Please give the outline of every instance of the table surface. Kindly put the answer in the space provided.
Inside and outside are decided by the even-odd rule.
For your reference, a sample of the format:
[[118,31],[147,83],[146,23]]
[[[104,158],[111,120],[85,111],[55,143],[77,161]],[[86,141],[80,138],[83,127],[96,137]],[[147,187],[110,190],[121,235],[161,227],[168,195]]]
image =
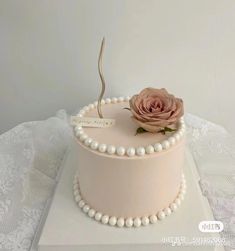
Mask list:
[[[143,245],[151,250],[161,247],[162,250],[167,247],[163,245],[163,238],[168,237],[185,237],[187,242],[191,242],[196,238],[197,240],[210,237],[218,237],[218,234],[201,233],[198,229],[198,225],[200,221],[213,219],[211,211],[206,198],[201,193],[198,183],[199,177],[191,154],[187,151],[184,170],[187,181],[187,193],[184,201],[178,210],[173,214],[162,221],[160,221],[156,224],[145,227],[141,227],[137,229],[116,228],[107,226],[100,224],[84,215],[77,206],[73,200],[72,183],[78,161],[75,153],[71,150],[67,157],[61,178],[56,190],[47,219],[45,223],[39,243],[39,250],[42,251],[62,250],[71,251],[79,247],[84,250],[92,245],[92,250],[108,248],[117,246],[122,247],[143,247]],[[214,247],[205,246],[201,246],[199,250],[214,250]],[[190,250],[198,250],[198,247],[190,247]],[[221,247],[216,250],[224,250]],[[166,250],[170,250],[169,245]]]

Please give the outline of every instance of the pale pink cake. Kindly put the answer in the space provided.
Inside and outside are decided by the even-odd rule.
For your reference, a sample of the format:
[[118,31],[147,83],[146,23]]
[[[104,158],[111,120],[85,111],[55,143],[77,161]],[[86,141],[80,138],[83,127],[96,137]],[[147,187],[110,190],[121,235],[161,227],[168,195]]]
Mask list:
[[[87,212],[90,217],[96,217],[97,211],[103,216],[108,216],[104,219],[99,219],[104,223],[108,223],[110,218],[114,219],[110,224],[115,225],[119,218],[126,219],[131,219],[147,217],[163,212],[162,215],[166,215],[179,206],[180,202],[179,194],[182,187],[182,170],[184,161],[185,139],[183,134],[184,130],[183,119],[176,125],[177,131],[164,134],[159,133],[155,134],[147,132],[142,134],[134,135],[138,126],[132,121],[130,111],[122,108],[129,107],[127,99],[121,99],[111,103],[109,99],[102,106],[103,114],[105,118],[112,118],[116,120],[116,124],[112,127],[108,128],[75,128],[75,133],[78,137],[77,144],[77,150],[79,157],[78,170],[77,177],[80,191],[83,203],[78,204],[81,208],[87,205],[83,211]],[[98,117],[96,108],[96,104],[92,104],[82,110],[81,115],[88,117]],[[127,155],[127,149],[131,147],[137,150],[141,145],[144,149],[145,153],[141,156],[137,155],[137,152],[131,157]],[[105,144],[101,153],[98,149],[92,149],[91,145],[94,141]],[[117,148],[121,146],[125,149],[124,155],[120,156],[117,153]],[[115,147],[115,153],[109,154],[106,149],[111,145]],[[154,146],[157,142],[162,143],[162,150]],[[153,146],[147,149],[148,146]]]

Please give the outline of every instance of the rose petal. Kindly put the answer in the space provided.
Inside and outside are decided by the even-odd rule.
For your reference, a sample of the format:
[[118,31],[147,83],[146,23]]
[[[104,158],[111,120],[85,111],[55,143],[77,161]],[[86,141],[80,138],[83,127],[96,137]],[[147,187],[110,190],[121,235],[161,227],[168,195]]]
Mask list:
[[141,91],[139,95],[134,95],[130,100],[130,108],[133,115],[133,120],[139,125],[149,132],[156,132],[160,128],[177,123],[177,122],[184,112],[183,107],[183,102],[181,99],[177,98],[170,94],[164,89],[145,88],[145,89]]

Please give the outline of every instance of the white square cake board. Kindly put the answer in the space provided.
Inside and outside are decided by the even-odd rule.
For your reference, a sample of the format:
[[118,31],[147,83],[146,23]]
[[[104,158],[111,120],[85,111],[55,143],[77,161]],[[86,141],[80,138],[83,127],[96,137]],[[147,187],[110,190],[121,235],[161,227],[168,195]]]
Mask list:
[[120,251],[133,250],[140,251],[191,250],[209,251],[214,250],[224,250],[223,247],[206,246],[202,244],[199,246],[188,245],[182,246],[174,246],[164,243],[164,238],[170,237],[176,240],[183,237],[187,243],[193,240],[199,241],[203,239],[213,237],[218,238],[219,234],[203,233],[198,230],[198,225],[200,221],[207,220],[214,220],[207,200],[202,194],[198,184],[199,178],[194,161],[190,153],[187,151],[184,171],[187,183],[187,192],[184,201],[177,211],[165,219],[154,224],[145,227],[135,228],[120,228],[107,226],[99,223],[85,215],[77,206],[74,201],[73,194],[73,179],[79,161],[75,152],[72,149],[67,156],[61,177],[57,187],[55,193],[39,242],[38,247],[39,251]]

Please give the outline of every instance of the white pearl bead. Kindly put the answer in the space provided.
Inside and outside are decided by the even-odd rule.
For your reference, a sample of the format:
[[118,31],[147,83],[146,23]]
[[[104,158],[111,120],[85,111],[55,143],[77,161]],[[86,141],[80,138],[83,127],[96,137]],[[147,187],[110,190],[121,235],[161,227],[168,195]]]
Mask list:
[[89,107],[91,110],[95,108],[95,105],[94,104],[90,104]]
[[95,107],[99,106],[98,105],[98,101],[95,101],[94,104]]
[[140,217],[139,219],[138,217],[134,219],[133,223],[135,227],[140,227],[141,226],[141,222]]
[[186,184],[182,184],[180,188],[180,194],[181,194],[185,195],[186,191]]
[[102,217],[102,214],[99,212],[98,211],[95,215],[95,219],[96,221],[100,221]]
[[142,156],[145,155],[145,148],[143,147],[138,147],[136,150],[136,152],[138,156]]
[[78,187],[78,185],[76,183],[73,188],[74,190],[74,194],[75,196],[79,194]]
[[123,102],[124,101],[124,97],[119,97],[118,100],[118,102]]
[[126,151],[124,147],[118,147],[117,150],[117,155],[121,156],[125,155],[125,151]]
[[117,218],[113,216],[111,218],[110,216],[109,223],[112,227],[113,226],[117,223]]
[[79,204],[78,204],[81,209],[85,204],[86,203],[82,200],[80,200]]
[[104,215],[103,217],[102,215],[101,221],[103,224],[107,224],[109,221],[109,216],[108,215]]
[[76,136],[79,137],[85,133],[83,132],[85,131],[81,130],[76,132]]
[[133,219],[131,218],[127,218],[125,222],[126,227],[132,227],[133,225]]
[[177,207],[176,203],[172,203],[171,202],[170,207],[172,211],[172,212],[176,211],[178,207]]
[[178,207],[181,203],[181,200],[178,198],[177,199],[176,197],[175,202]]
[[85,113],[85,111],[84,110],[80,110],[79,113],[80,115],[84,115]]
[[181,135],[182,137],[184,135],[185,131],[186,130],[181,128],[179,131],[179,132]]
[[108,154],[110,154],[110,155],[114,154],[116,150],[115,146],[111,145],[109,145],[107,149]]
[[174,136],[177,142],[178,141],[179,141],[181,137],[182,136],[178,133],[177,132]]
[[131,147],[130,146],[127,150],[127,154],[129,157],[133,157],[135,154],[135,148]]
[[184,118],[183,115],[180,119],[180,122],[184,122]]
[[105,100],[103,98],[101,101],[101,105],[104,105],[105,104]]
[[80,195],[76,195],[75,197],[75,201],[78,203],[81,199],[81,196]]
[[93,217],[95,216],[95,210],[94,209],[90,209],[88,213],[88,216],[92,218]]
[[150,145],[146,147],[145,150],[147,154],[152,154],[154,151],[154,147],[151,145]]
[[105,104],[110,104],[111,103],[111,99],[110,98],[106,98],[105,102],[107,103]]
[[91,208],[87,205],[86,204],[83,208],[83,210],[86,214],[89,210]]
[[74,132],[81,131],[83,128],[81,126],[76,126],[74,130],[76,131]]
[[128,96],[124,98],[125,101],[129,101],[131,98],[132,97]]
[[86,140],[88,136],[86,134],[82,134],[79,138],[81,142],[85,141]]
[[181,175],[182,179],[185,179],[185,176],[183,172]]
[[154,224],[157,222],[157,216],[155,215],[151,215],[149,218],[151,223]]
[[90,107],[87,106],[83,107],[83,110],[86,112],[90,111],[89,110],[89,108]]
[[164,211],[165,215],[168,216],[171,214],[171,210],[168,206],[168,208],[165,208]]
[[99,152],[104,153],[106,151],[107,147],[107,145],[105,144],[100,144],[98,148],[99,150]]
[[168,140],[164,140],[161,144],[162,144],[163,149],[168,149],[170,146],[170,144]]
[[78,113],[76,116],[79,118],[83,117],[83,114]]
[[187,186],[186,187],[186,183],[181,183],[181,189],[185,190]]
[[117,221],[117,226],[119,227],[123,227],[125,223],[125,222],[124,218],[119,218]]
[[79,186],[77,182],[76,181],[73,185],[74,194],[76,192],[77,192]]
[[176,139],[174,137],[170,137],[168,140],[170,144],[170,145],[174,145],[176,143]]
[[143,225],[145,226],[149,224],[149,218],[145,216],[144,217],[143,216],[141,220],[142,224]]
[[183,178],[181,184],[181,188],[182,188],[186,189],[187,183],[186,185],[186,180],[184,179]]
[[92,141],[91,146],[90,144],[91,149],[95,150],[99,147],[99,143],[96,141]]
[[184,200],[184,196],[181,192],[178,196],[178,197],[182,202]]
[[157,143],[155,144],[154,145],[154,150],[157,152],[163,151],[161,150],[163,149],[161,143]]
[[186,185],[183,184],[181,187],[180,193],[181,192],[183,194],[187,193],[186,192],[186,187],[187,189]]
[[117,103],[118,99],[115,97],[114,97],[111,99],[112,103]]
[[79,194],[79,187],[78,183],[75,183],[73,187],[74,192],[74,196],[75,195]]
[[157,215],[158,219],[161,220],[165,218],[165,213],[162,211],[160,211]]
[[75,190],[74,188],[74,196],[80,195],[79,194],[79,190],[78,192],[77,186]]
[[184,195],[186,194],[186,189],[181,189],[181,194]]
[[85,145],[88,146],[92,143],[92,139],[91,138],[87,138],[84,142]]

